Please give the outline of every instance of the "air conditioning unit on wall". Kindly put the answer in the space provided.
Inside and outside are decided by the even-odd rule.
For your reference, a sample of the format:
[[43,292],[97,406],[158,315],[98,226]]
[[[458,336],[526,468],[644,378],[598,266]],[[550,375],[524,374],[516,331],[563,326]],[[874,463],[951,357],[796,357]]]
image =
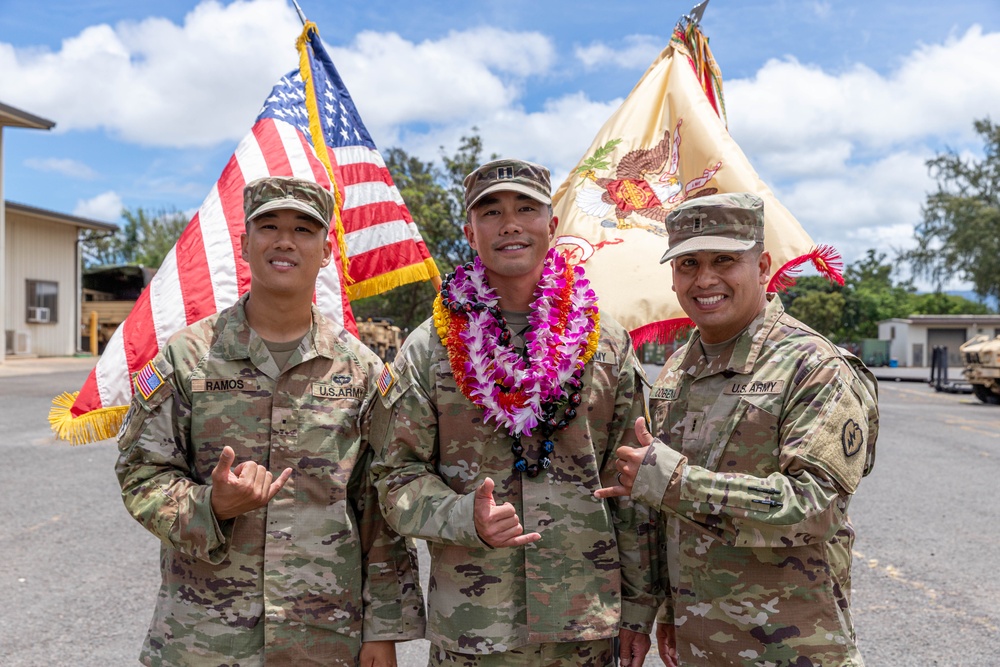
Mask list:
[[31,340],[30,333],[13,330],[6,330],[6,354],[11,355],[26,355],[31,353]]
[[17,331],[15,334],[15,354],[22,355],[30,355],[32,351],[31,344],[31,337],[29,332],[23,332]]
[[50,323],[50,309],[46,307],[28,307],[28,313],[27,322],[32,323]]

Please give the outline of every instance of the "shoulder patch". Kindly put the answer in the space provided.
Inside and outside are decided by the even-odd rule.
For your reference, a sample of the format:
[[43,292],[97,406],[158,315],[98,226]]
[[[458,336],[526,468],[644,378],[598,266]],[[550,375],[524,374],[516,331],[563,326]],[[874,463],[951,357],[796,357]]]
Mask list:
[[848,419],[844,424],[842,428],[841,440],[845,456],[851,457],[858,453],[864,443],[864,433],[858,423],[852,419]]
[[391,364],[385,364],[377,380],[377,386],[381,395],[385,397],[390,389],[396,381],[396,378],[391,369]]
[[151,360],[137,372],[133,377],[134,390],[142,396],[144,400],[148,400],[164,383],[164,378]]
[[120,441],[128,429],[137,410],[138,409],[135,403],[132,403],[125,415],[116,436],[116,440]]

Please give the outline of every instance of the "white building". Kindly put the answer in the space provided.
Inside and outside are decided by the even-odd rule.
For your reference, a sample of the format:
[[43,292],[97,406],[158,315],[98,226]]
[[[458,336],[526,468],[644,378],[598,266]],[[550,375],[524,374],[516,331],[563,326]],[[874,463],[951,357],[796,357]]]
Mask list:
[[907,318],[895,318],[879,322],[879,340],[890,340],[890,358],[896,359],[900,367],[930,367],[933,348],[940,346],[948,347],[948,366],[963,366],[959,353],[959,346],[976,335],[985,334],[992,337],[1000,334],[1000,315],[913,315]]
[[81,229],[112,231],[116,229],[114,225],[5,201],[3,187],[3,132],[6,127],[48,130],[55,126],[53,122],[0,103],[0,200],[3,204],[0,208],[0,328],[5,332],[5,345],[0,350],[0,364],[9,355],[66,356],[74,354],[79,348],[81,315],[80,311],[81,291],[80,273],[82,261],[78,238]]

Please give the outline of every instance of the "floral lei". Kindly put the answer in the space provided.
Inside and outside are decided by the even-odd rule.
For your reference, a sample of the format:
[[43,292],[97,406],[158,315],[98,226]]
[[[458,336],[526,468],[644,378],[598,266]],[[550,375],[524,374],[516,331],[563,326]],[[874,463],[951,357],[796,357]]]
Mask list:
[[[545,258],[541,277],[535,290],[528,319],[530,331],[525,335],[526,353],[524,358],[511,346],[511,335],[499,306],[499,299],[488,283],[484,267],[478,257],[446,277],[434,302],[434,324],[447,352],[458,387],[467,398],[484,411],[484,423],[494,422],[506,428],[513,437],[514,470],[533,477],[550,465],[549,455],[555,448],[550,436],[557,430],[565,428],[574,417],[581,400],[582,377],[586,364],[596,352],[600,331],[597,299],[580,267],[568,264],[560,253],[550,248]],[[538,463],[529,465],[523,456],[522,436],[530,436],[539,425],[543,439]],[[559,407],[565,407],[563,419],[555,419]]]

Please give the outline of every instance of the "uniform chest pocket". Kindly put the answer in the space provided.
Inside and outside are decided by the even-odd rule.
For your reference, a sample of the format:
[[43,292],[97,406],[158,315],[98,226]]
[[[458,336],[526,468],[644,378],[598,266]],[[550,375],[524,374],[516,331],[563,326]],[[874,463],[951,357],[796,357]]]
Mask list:
[[619,365],[618,360],[610,346],[601,345],[591,360],[587,363],[587,371],[584,377],[584,389],[582,393],[583,403],[582,407],[590,422],[605,425],[614,419],[615,399],[618,388]]
[[346,449],[357,446],[356,442],[360,436],[360,412],[362,400],[358,398],[341,397],[313,401],[298,407],[298,439],[301,448],[318,452],[338,451],[346,454]]
[[[296,470],[294,484],[297,494],[305,493],[311,500],[320,504],[343,501],[347,496],[347,488],[360,453],[361,436],[360,417],[361,400],[352,398],[338,398],[311,402],[298,407],[298,431],[279,452],[272,450],[272,463],[276,462],[279,456],[288,458],[282,465],[290,465]],[[335,514],[344,514],[342,509]]]
[[779,404],[776,396],[768,395],[741,396],[734,415],[735,419],[727,427],[729,431],[725,439],[726,445],[718,457],[715,469],[719,472],[738,472],[764,477],[778,470],[779,454],[779,423],[778,410]]
[[233,448],[237,463],[248,460],[266,464],[266,459],[261,456],[266,450],[270,434],[272,398],[270,391],[256,386],[210,391],[209,380],[192,381],[193,390],[191,396],[191,433],[198,441],[191,463],[194,478],[201,483],[207,480],[223,449],[227,445]]

